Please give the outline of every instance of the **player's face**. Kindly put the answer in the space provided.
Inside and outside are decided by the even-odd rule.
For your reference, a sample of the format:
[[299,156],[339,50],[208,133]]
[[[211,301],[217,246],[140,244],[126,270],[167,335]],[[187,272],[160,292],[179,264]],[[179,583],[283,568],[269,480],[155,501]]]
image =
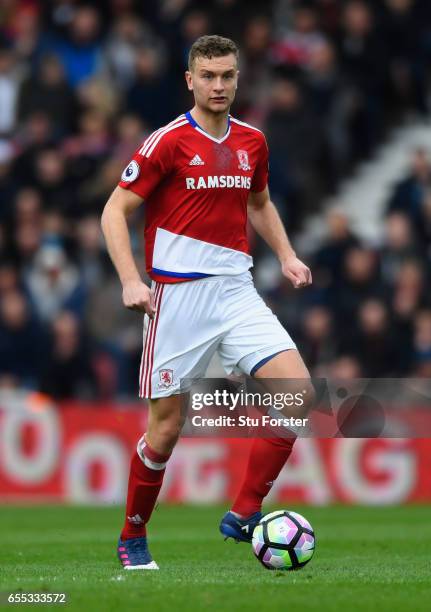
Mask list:
[[189,90],[193,92],[197,106],[204,110],[216,113],[226,113],[234,100],[238,79],[238,74],[236,58],[232,53],[226,56],[210,58],[196,57],[192,70],[186,72],[186,79]]

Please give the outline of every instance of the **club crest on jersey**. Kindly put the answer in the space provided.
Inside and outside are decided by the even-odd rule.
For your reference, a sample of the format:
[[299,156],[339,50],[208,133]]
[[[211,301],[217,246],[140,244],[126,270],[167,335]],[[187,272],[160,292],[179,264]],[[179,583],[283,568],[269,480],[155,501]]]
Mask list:
[[238,150],[236,151],[239,163],[238,169],[239,169],[246,171],[252,170],[249,164],[248,154],[247,151],[243,150]]
[[170,387],[173,383],[173,370],[171,369],[161,369],[163,370],[159,370],[159,388],[166,388]]
[[124,170],[122,174],[121,179],[123,182],[131,182],[135,181],[138,177],[140,172],[140,167],[136,161],[132,160],[129,164]]

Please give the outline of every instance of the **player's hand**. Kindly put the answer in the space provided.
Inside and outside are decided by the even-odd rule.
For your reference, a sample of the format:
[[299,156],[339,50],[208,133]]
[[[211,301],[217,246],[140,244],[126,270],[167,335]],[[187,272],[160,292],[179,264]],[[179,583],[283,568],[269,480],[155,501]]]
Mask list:
[[153,293],[147,285],[141,281],[130,281],[123,286],[123,303],[126,308],[137,311],[146,313],[153,320],[156,311],[155,306],[155,298]]
[[300,260],[295,256],[293,256],[281,262],[282,270],[283,275],[287,277],[292,283],[295,288],[301,288],[310,285],[312,282],[312,275],[310,269]]

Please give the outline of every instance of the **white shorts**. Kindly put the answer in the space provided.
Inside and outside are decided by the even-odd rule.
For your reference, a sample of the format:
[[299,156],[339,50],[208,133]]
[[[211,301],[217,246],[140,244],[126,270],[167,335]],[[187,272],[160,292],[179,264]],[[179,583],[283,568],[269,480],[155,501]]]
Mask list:
[[297,348],[295,343],[256,291],[250,271],[236,276],[226,275],[214,276],[193,281],[171,284],[152,282],[152,288],[155,294],[156,315],[151,321],[146,314],[144,318],[144,341],[139,380],[140,389],[139,396],[145,398],[159,398],[181,393],[180,380],[186,378],[203,378],[211,359],[217,350],[227,374],[238,373],[251,374],[257,364],[280,351]]

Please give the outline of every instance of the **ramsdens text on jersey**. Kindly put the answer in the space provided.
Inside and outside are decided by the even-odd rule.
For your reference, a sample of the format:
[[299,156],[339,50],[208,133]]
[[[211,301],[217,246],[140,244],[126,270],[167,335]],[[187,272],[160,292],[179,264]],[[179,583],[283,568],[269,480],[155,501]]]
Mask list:
[[235,176],[223,176],[211,176],[194,178],[186,177],[186,189],[200,189],[223,188],[232,188],[251,189],[251,177],[237,175]]

